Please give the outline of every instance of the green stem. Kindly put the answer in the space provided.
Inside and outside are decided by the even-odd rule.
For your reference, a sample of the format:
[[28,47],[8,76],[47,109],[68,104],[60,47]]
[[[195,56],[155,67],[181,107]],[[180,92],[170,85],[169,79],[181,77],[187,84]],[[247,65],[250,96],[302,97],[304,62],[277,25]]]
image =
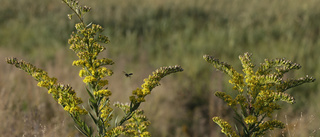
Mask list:
[[66,0],[62,0],[65,4],[66,2],[66,4],[77,16],[81,22],[82,23],[84,24],[84,22],[82,18],[76,11],[76,10],[69,5]]

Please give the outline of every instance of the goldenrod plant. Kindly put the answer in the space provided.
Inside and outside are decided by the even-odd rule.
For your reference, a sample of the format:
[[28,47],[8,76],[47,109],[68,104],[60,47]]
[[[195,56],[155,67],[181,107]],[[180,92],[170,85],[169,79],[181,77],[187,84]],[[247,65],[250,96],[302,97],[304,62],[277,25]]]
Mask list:
[[301,69],[300,65],[285,59],[272,59],[274,60],[265,59],[265,62],[260,64],[259,68],[255,70],[255,66],[251,61],[252,54],[246,53],[239,57],[242,64],[244,74],[237,72],[232,66],[213,57],[208,55],[204,55],[203,58],[209,63],[213,65],[216,69],[225,73],[230,77],[229,83],[233,85],[233,89],[236,93],[235,98],[225,92],[217,91],[214,95],[226,102],[231,108],[235,114],[234,118],[241,126],[241,128],[235,127],[235,131],[228,122],[218,117],[214,117],[211,119],[223,129],[220,131],[229,137],[255,137],[264,135],[268,130],[272,130],[275,128],[284,128],[285,124],[280,121],[273,118],[272,115],[275,110],[281,109],[281,108],[277,101],[283,101],[291,104],[295,103],[295,99],[290,94],[284,93],[289,89],[301,85],[305,83],[314,82],[314,78],[307,76],[297,79],[283,79],[284,74],[292,70]]
[[[79,58],[80,59],[74,61],[72,65],[77,66],[82,68],[79,73],[80,77],[84,78],[83,81],[86,85],[86,90],[89,96],[88,104],[90,108],[86,108],[80,105],[83,103],[82,99],[76,96],[76,93],[71,86],[60,83],[58,83],[56,78],[48,76],[47,72],[38,68],[31,64],[24,61],[12,57],[6,59],[7,63],[11,64],[20,69],[24,70],[38,81],[38,86],[46,88],[58,104],[60,104],[63,108],[71,117],[74,120],[76,128],[84,135],[88,137],[115,137],[121,135],[146,137],[151,135],[147,130],[147,128],[150,123],[143,114],[143,111],[138,109],[141,103],[145,102],[145,98],[156,86],[160,85],[160,80],[169,74],[183,71],[183,69],[179,66],[162,67],[154,71],[149,77],[144,80],[144,84],[132,92],[132,96],[129,97],[130,103],[115,103],[114,106],[121,109],[124,113],[123,117],[117,121],[116,119],[112,124],[112,119],[119,116],[114,116],[113,112],[114,112],[113,108],[110,104],[110,97],[112,93],[108,88],[108,79],[105,77],[113,75],[113,71],[104,66],[114,64],[113,60],[106,58],[99,59],[97,56],[106,49],[102,44],[106,44],[110,41],[107,36],[102,35],[103,29],[100,25],[92,23],[84,23],[84,15],[92,9],[86,6],[82,6],[75,0],[61,0],[75,13],[67,15],[70,19],[75,15],[81,22],[75,25],[76,31],[71,34],[71,37],[68,42],[71,46],[70,49],[74,51]],[[90,117],[96,127],[91,127],[84,119],[84,115]]]

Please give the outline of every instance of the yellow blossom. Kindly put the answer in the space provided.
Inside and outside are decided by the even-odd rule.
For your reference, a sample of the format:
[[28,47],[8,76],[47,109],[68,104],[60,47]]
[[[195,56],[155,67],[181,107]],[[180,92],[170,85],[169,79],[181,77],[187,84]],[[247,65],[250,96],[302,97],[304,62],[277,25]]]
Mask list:
[[92,76],[89,76],[85,77],[86,78],[82,81],[85,83],[97,82],[96,81],[97,79]]
[[82,77],[87,75],[87,74],[86,70],[83,69],[79,71],[79,76]]
[[244,119],[245,123],[248,124],[253,124],[257,121],[257,117],[253,116],[254,115],[250,115]]
[[94,92],[94,95],[97,96],[101,95],[106,96],[110,96],[112,94],[110,90],[104,89]]

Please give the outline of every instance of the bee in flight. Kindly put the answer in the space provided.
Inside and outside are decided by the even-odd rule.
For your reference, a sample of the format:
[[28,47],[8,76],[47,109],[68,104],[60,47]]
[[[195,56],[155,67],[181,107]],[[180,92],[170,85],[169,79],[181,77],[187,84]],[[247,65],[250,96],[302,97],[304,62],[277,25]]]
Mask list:
[[133,76],[133,73],[126,73],[124,70],[123,73],[124,73],[126,77],[130,77],[130,79],[132,74]]

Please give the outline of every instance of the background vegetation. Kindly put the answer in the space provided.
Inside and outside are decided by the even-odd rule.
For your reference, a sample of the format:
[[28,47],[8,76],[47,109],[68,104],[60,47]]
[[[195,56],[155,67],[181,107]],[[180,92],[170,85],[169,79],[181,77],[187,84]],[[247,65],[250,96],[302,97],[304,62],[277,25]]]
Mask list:
[[[142,84],[144,78],[156,68],[163,66],[179,64],[184,68],[185,72],[166,77],[148,98],[146,103],[142,106],[151,122],[150,132],[156,137],[205,137],[222,136],[219,127],[212,122],[211,117],[216,116],[222,116],[233,121],[230,111],[213,93],[218,90],[228,92],[232,91],[227,82],[227,77],[216,71],[202,59],[202,55],[207,54],[212,55],[236,67],[237,71],[241,69],[238,55],[248,52],[253,53],[253,61],[258,64],[265,58],[286,58],[302,65],[302,69],[286,75],[289,77],[301,77],[307,74],[319,79],[320,73],[320,58],[318,54],[320,50],[320,11],[318,7],[320,1],[312,0],[301,1],[297,0],[267,0],[263,1],[249,0],[142,0],[85,0],[80,2],[92,7],[92,11],[87,16],[86,20],[102,25],[111,41],[107,46],[108,53],[104,55],[112,59],[117,63],[112,67],[115,72],[110,81],[110,88],[113,93],[113,101],[127,102],[132,90]],[[62,109],[44,90],[36,86],[36,82],[26,74],[5,63],[4,58],[12,56],[27,60],[48,71],[50,76],[56,76],[59,81],[70,84],[75,88],[79,95],[85,98],[83,82],[78,77],[78,69],[71,66],[72,62],[76,57],[68,47],[67,40],[74,29],[74,24],[77,20],[69,21],[66,14],[72,12],[58,0],[0,0],[0,6],[0,71],[0,134],[4,136],[44,136],[48,137],[63,136],[80,136],[68,115]],[[319,130],[320,106],[319,81],[289,90],[298,102],[293,105],[283,104],[283,110],[274,116],[288,124],[285,130],[277,130],[265,136],[319,136]],[[126,78],[121,71],[134,72],[132,78]]]

